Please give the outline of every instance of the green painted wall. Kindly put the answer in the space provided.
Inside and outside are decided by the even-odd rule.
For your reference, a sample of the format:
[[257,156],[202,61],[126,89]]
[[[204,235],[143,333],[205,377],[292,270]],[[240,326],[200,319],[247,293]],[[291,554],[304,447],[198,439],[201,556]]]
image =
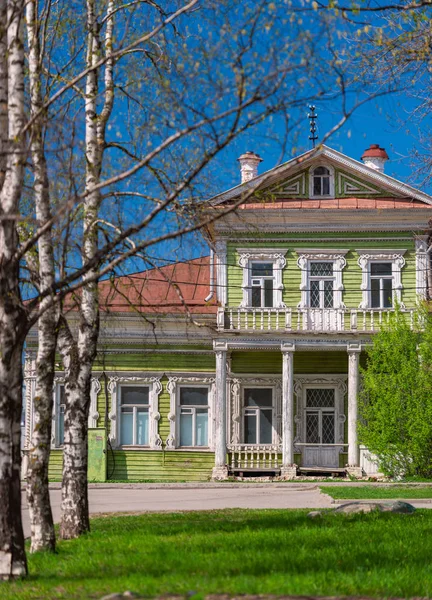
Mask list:
[[123,353],[122,352],[106,352],[103,357],[99,352],[99,357],[93,368],[94,370],[125,371],[137,370],[142,371],[207,371],[215,369],[215,358],[214,353],[190,354],[147,352],[128,352]]
[[[294,250],[303,248],[342,249],[350,249],[346,256],[346,265],[343,271],[343,282],[344,286],[343,301],[348,308],[357,308],[362,300],[362,293],[360,288],[362,279],[362,271],[357,262],[359,254],[354,250],[379,249],[402,249],[407,250],[404,256],[406,263],[402,271],[402,300],[407,307],[415,305],[416,300],[415,279],[415,250],[414,241],[386,239],[386,237],[397,237],[397,234],[379,234],[376,239],[366,239],[359,241],[351,241],[350,237],[345,240],[334,240],[333,237],[342,237],[335,234],[320,234],[316,234],[316,242],[302,241],[303,237],[315,237],[311,234],[298,236],[298,242],[293,234],[289,236],[290,242],[285,242],[282,235],[279,241],[265,241],[265,236],[257,236],[257,241],[253,243],[238,241],[234,243],[229,243],[227,249],[228,305],[235,307],[240,305],[243,297],[242,283],[243,279],[243,270],[238,264],[238,258],[237,248],[258,248],[287,247],[288,251],[286,255],[287,264],[283,274],[283,300],[288,307],[296,308],[301,299],[300,285],[301,281],[301,271],[297,265],[298,254]],[[272,234],[271,238],[279,237]]]
[[131,451],[116,450],[108,452],[108,479],[134,481],[138,480],[159,481],[205,481],[210,480],[215,459],[213,452],[169,451]]
[[59,449],[54,449],[56,450],[51,450],[50,454],[49,467],[48,472],[49,480],[54,481],[61,481],[62,477],[63,455],[63,451]]
[[[348,370],[348,358],[346,352],[315,352],[295,351],[294,356],[294,374],[346,374]],[[282,373],[282,352],[276,352],[252,351],[244,352],[238,351],[231,354],[232,359],[231,366],[233,373],[242,373],[263,374],[270,373],[275,374]]]

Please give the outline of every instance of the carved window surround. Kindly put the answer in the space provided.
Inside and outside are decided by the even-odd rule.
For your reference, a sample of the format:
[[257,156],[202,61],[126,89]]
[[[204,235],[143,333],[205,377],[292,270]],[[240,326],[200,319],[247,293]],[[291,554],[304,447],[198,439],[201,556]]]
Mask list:
[[215,259],[216,279],[217,299],[222,307],[226,306],[227,302],[227,246],[226,241],[217,241],[215,245]]
[[[166,442],[166,450],[179,448],[180,415],[179,404],[179,390],[181,386],[195,387],[208,387],[209,392],[208,399],[208,441],[210,450],[214,450],[214,430],[215,432],[214,420],[215,377],[204,377],[184,375],[185,376],[170,376],[167,385],[167,390],[170,395],[170,411],[168,414],[168,418],[170,425],[170,432]],[[199,450],[200,446],[195,449]]]
[[362,281],[361,285],[362,295],[362,301],[358,307],[366,309],[371,307],[370,276],[370,266],[372,262],[391,262],[392,266],[392,274],[393,280],[392,284],[393,292],[393,305],[396,300],[402,308],[405,308],[401,300],[401,292],[403,288],[401,271],[405,264],[405,260],[403,256],[407,250],[355,250],[359,255],[358,264],[362,270]]
[[120,414],[120,408],[119,404],[120,400],[119,388],[122,384],[127,385],[133,385],[149,387],[149,443],[150,449],[158,450],[162,450],[162,441],[158,432],[158,423],[160,419],[159,406],[159,395],[162,391],[162,385],[160,381],[160,377],[141,377],[127,376],[123,377],[113,376],[109,378],[108,388],[111,398],[111,410],[109,414],[110,424],[110,431],[109,438],[113,447],[119,446],[120,432],[120,421],[118,417]]
[[240,307],[249,307],[252,305],[251,298],[251,263],[255,261],[263,261],[273,263],[274,283],[273,308],[285,308],[286,306],[282,299],[283,287],[283,270],[286,265],[286,257],[287,249],[274,248],[270,249],[246,249],[238,248],[237,252],[239,256],[238,261],[239,266],[243,269],[243,280],[242,284],[243,294],[243,298]]
[[[327,164],[315,164],[309,168],[309,199],[331,199],[335,197],[335,175],[334,169],[331,165]],[[321,166],[325,167],[330,172],[329,179],[330,193],[327,195],[314,195],[314,170]]]
[[310,267],[311,261],[318,261],[333,262],[333,269],[334,285],[333,289],[334,307],[336,309],[345,308],[342,298],[342,293],[344,289],[343,282],[342,272],[346,264],[345,256],[349,250],[333,250],[329,249],[321,250],[315,250],[295,249],[298,256],[297,264],[301,270],[301,282],[300,286],[301,294],[301,300],[297,308],[308,308],[310,305],[310,284],[309,279]]
[[416,293],[423,298],[426,298],[427,294],[427,271],[429,267],[429,259],[427,237],[416,237],[415,241],[416,255]]
[[282,428],[282,377],[268,377],[264,376],[258,377],[253,377],[243,376],[228,379],[229,392],[228,397],[228,427],[227,444],[239,444],[243,443],[243,430],[244,388],[254,387],[273,388],[273,444],[281,444]]
[[[314,375],[304,375],[300,377],[294,377],[294,394],[296,398],[296,414],[294,419],[296,426],[296,434],[294,440],[294,453],[302,453],[302,446],[295,446],[296,443],[306,443],[306,390],[313,388],[331,388],[335,389],[335,443],[344,444],[344,426],[346,419],[344,412],[344,402],[347,391],[347,376],[343,375],[339,376],[335,375],[328,376],[324,375],[317,377]],[[339,453],[345,452],[344,446],[340,446]]]

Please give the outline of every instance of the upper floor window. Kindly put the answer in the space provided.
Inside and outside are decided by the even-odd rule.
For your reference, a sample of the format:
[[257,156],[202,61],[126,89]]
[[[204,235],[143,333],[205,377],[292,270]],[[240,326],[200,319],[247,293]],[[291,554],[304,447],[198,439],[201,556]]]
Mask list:
[[310,184],[309,189],[310,197],[334,197],[334,173],[332,167],[318,166],[311,169],[309,174]]
[[298,257],[297,263],[301,271],[301,282],[300,286],[301,294],[301,300],[297,308],[338,309],[345,308],[342,295],[344,289],[343,282],[343,270],[346,264],[345,256],[349,250],[343,250],[337,249],[309,250],[297,249]]
[[140,445],[144,446],[149,445],[149,387],[145,386],[127,386],[125,385],[120,387],[120,445]]
[[314,262],[310,262],[310,307],[315,308],[333,308],[334,303],[333,296],[334,279],[333,270],[333,262]]
[[371,308],[391,308],[393,304],[392,299],[392,288],[393,284],[392,265],[391,263],[375,263],[371,263],[370,268],[370,282]]
[[251,303],[252,307],[273,307],[274,296],[273,292],[274,284],[273,263],[269,262],[251,262]]
[[208,447],[208,433],[209,391],[208,387],[198,387],[182,386],[179,388],[180,420],[180,446],[192,447],[196,446],[203,447]]

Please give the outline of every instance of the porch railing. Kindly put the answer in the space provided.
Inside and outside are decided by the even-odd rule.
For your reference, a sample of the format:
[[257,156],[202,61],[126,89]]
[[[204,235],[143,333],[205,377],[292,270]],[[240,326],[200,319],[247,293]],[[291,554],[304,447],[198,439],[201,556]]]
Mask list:
[[281,449],[279,445],[258,445],[235,444],[227,446],[230,454],[230,459],[229,463],[232,470],[276,470],[280,468],[279,456]]
[[[301,309],[287,308],[228,308],[218,308],[217,324],[220,331],[293,331],[324,332],[371,332],[378,331],[384,323],[388,322],[389,316],[393,311],[388,309],[325,309],[305,308]],[[409,321],[412,328],[414,327],[414,315],[415,309],[401,309],[402,316]]]

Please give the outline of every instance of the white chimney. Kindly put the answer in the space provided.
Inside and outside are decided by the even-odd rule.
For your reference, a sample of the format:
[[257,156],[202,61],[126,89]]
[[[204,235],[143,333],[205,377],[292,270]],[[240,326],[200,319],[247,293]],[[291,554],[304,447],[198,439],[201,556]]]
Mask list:
[[259,163],[263,160],[260,156],[251,151],[247,151],[238,158],[238,160],[240,163],[241,179],[241,183],[244,183],[258,176],[258,167]]
[[365,150],[361,158],[365,165],[381,173],[385,172],[384,171],[384,164],[389,158],[384,148],[380,148],[379,144],[371,144],[369,148]]

